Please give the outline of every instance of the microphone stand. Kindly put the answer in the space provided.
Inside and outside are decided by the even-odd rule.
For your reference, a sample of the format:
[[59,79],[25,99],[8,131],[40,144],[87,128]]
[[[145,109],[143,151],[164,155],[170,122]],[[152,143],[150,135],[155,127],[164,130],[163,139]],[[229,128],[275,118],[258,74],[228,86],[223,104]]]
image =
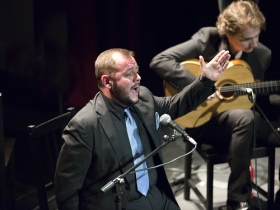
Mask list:
[[274,129],[273,125],[271,123],[265,114],[256,102],[256,99],[254,95],[253,91],[249,91],[251,92],[247,92],[248,97],[251,102],[253,105],[253,111],[255,111],[255,106],[256,106],[261,114],[267,122],[271,128],[272,130],[279,139],[280,139],[280,135],[278,130]]
[[166,135],[163,136],[164,141],[165,142],[149,154],[143,159],[135,165],[129,169],[124,173],[120,175],[106,184],[101,189],[102,192],[105,193],[112,188],[115,187],[115,191],[116,201],[115,199],[116,204],[116,208],[117,210],[121,210],[122,208],[122,195],[124,191],[123,190],[124,178],[132,171],[144,162],[149,158],[151,157],[164,147],[168,145],[170,142],[175,141],[178,137],[182,136],[177,134],[176,132],[170,137]]
[[[249,100],[250,100],[253,105],[254,120],[255,118],[255,105],[259,111],[264,118],[267,122],[276,136],[280,139],[280,135],[279,135],[278,131],[276,131],[271,123],[265,114],[260,107],[256,102],[256,97],[255,99],[253,91],[249,91],[251,92],[247,92]],[[257,160],[254,156],[253,158],[255,159],[255,172],[254,176],[255,180],[255,185],[258,186],[257,179]],[[254,144],[254,148],[256,148],[256,129],[254,124],[254,138],[253,136]],[[260,206],[259,192],[257,189],[257,194],[259,205]],[[273,188],[272,189],[273,191]]]
[[262,115],[269,125],[276,136],[280,139],[280,135],[278,130],[275,129],[265,114],[256,102],[256,106]]

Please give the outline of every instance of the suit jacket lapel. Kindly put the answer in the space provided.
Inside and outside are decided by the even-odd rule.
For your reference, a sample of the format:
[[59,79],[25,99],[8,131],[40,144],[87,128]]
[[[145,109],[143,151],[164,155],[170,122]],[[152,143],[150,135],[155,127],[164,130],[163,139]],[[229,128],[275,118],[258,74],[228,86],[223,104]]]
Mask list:
[[134,107],[134,108],[144,125],[146,130],[147,130],[152,139],[153,143],[154,141],[155,147],[156,147],[160,146],[160,142],[157,140],[161,138],[160,136],[160,132],[156,129],[156,122],[154,110],[153,110],[140,100]]
[[[118,163],[120,168],[121,168],[122,173],[124,173],[130,168],[134,165],[126,163],[131,162],[132,154],[129,142],[128,144],[120,143],[122,138],[124,138],[124,134],[120,133],[119,134],[119,130],[115,128],[116,126],[111,117],[110,113],[108,109],[103,107],[105,104],[101,96],[97,101],[97,105],[96,109],[98,113],[99,117],[98,119],[103,129],[106,134],[108,140],[112,146],[112,148],[117,158]],[[134,177],[132,176],[126,176],[127,180],[130,181]]]

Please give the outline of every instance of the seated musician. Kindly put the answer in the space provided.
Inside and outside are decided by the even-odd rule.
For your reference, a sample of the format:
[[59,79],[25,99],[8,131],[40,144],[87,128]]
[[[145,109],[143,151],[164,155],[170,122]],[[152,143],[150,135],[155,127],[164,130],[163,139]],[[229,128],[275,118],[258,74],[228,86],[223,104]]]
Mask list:
[[[251,68],[252,83],[263,80],[265,72],[269,67],[271,59],[271,50],[258,41],[261,31],[265,29],[266,20],[258,5],[251,1],[240,0],[232,2],[218,17],[215,27],[203,27],[188,40],[175,46],[169,48],[155,56],[150,63],[150,67],[176,91],[180,91],[195,79],[194,72],[182,65],[183,61],[196,58],[203,56],[206,62],[211,60],[220,50],[229,50],[232,60],[238,61],[241,65],[245,65],[244,72]],[[198,143],[206,143],[215,146],[224,147],[228,148],[230,157],[229,164],[231,170],[228,182],[227,205],[227,209],[250,209],[250,204],[249,200],[252,190],[249,171],[250,155],[253,147],[254,135],[254,127],[257,131],[257,139],[258,143],[270,143],[280,146],[280,140],[273,131],[268,122],[263,118],[261,114],[252,111],[249,98],[245,96],[250,106],[249,108],[243,108],[243,104],[233,107],[228,103],[228,110],[222,111],[213,116],[207,121],[198,126],[187,127],[186,130]],[[208,100],[225,102],[228,99],[218,90],[212,95],[208,97]],[[230,72],[228,81],[238,81],[232,77],[243,78],[242,72]],[[225,77],[228,71],[235,71],[235,68],[228,69],[220,80]],[[272,122],[275,128],[279,126],[277,122]],[[278,118],[280,115],[278,109]]]

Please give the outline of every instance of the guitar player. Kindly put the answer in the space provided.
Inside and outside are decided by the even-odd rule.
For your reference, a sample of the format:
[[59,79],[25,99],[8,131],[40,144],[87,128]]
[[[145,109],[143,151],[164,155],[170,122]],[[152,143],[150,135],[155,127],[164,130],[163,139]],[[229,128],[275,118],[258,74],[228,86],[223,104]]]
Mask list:
[[[242,60],[251,68],[253,78],[257,81],[263,81],[265,73],[269,66],[271,61],[271,50],[258,41],[261,31],[265,29],[265,18],[257,4],[252,1],[240,1],[233,2],[220,13],[216,22],[216,27],[203,27],[188,40],[180,44],[169,48],[155,56],[150,63],[150,67],[163,79],[176,90],[180,91],[194,80],[196,76],[182,65],[182,61],[198,58],[201,54],[206,62],[211,60],[220,50],[229,50],[232,60]],[[252,108],[242,109],[237,106],[213,116],[210,120],[199,126],[185,129],[199,143],[206,143],[215,146],[221,146],[229,148],[230,156],[229,165],[231,170],[228,182],[227,205],[227,209],[251,209],[249,201],[252,189],[250,183],[250,176],[249,172],[250,156],[253,145],[253,141],[254,125],[257,131],[257,141],[261,144],[272,144],[280,147],[280,141],[275,134],[265,119],[258,113],[253,114]],[[208,100],[220,100],[222,103],[224,99],[218,88],[214,95],[209,96]],[[279,95],[273,94],[276,98],[275,102],[280,104]],[[276,129],[279,126],[277,121],[271,122]],[[278,120],[280,115],[280,107],[278,107],[278,116]]]

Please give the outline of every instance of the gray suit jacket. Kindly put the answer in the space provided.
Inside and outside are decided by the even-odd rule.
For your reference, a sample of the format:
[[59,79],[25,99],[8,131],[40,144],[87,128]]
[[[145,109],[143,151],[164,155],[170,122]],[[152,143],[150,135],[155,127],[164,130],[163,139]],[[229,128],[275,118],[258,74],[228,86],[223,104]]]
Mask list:
[[[114,195],[110,191],[104,194],[99,191],[103,186],[131,167],[127,162],[131,159],[131,152],[130,145],[122,144],[122,136],[127,134],[120,133],[115,127],[105,103],[99,92],[84,108],[80,110],[70,122],[63,132],[63,136],[65,143],[62,148],[58,159],[55,180],[55,192],[59,209],[115,209]],[[170,115],[172,119],[182,116],[193,109],[205,100],[212,92],[212,87],[214,83],[209,81],[202,83],[199,79],[195,79],[193,83],[185,88],[182,92],[172,97],[155,97],[146,87],[141,87],[140,91],[139,102],[133,106],[145,127],[149,138],[157,148],[162,142],[162,136],[160,130],[157,126],[157,121],[155,115],[156,111],[159,116],[166,113]],[[168,197],[176,202],[166,177],[163,166],[158,169],[158,186],[165,192]],[[129,177],[125,177],[125,181],[123,199],[123,207],[125,207],[129,196]],[[161,153],[157,153],[157,161],[155,164],[162,164],[162,158]]]
[[[191,83],[195,78],[193,74],[185,69],[180,63],[187,60],[197,58],[201,55],[203,56],[206,62],[209,62],[216,54],[222,50],[229,50],[228,43],[226,38],[222,39],[217,32],[217,28],[213,27],[204,27],[197,32],[188,40],[175,46],[173,46],[160,53],[153,58],[150,64],[150,66],[160,77],[168,82],[175,88],[180,91],[187,85]],[[252,52],[248,53],[243,53],[240,59],[246,61],[252,69],[254,78],[260,80],[264,80],[264,74],[270,64],[271,60],[271,50],[259,42]],[[235,59],[232,56],[231,59]]]

